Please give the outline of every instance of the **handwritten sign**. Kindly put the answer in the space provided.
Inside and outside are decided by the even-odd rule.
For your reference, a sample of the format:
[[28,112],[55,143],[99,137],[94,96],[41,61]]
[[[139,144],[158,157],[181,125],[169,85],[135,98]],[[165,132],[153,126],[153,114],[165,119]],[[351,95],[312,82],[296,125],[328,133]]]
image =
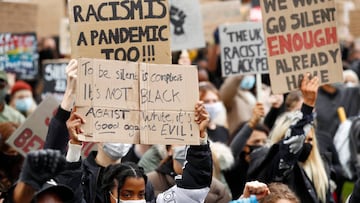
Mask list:
[[38,72],[38,63],[37,42],[36,35],[33,33],[24,33],[20,34],[6,33],[0,33],[0,70],[4,70],[8,72],[13,72],[17,73],[19,79],[33,79],[37,76]]
[[75,58],[81,57],[98,58],[116,60],[165,64],[171,64],[169,14],[168,1],[150,0],[145,1],[141,0],[127,1],[120,2],[93,0],[89,1],[77,0],[69,0],[70,16],[71,44],[72,57]]
[[263,32],[262,23],[256,22],[246,22],[248,23],[229,24],[220,26],[219,32],[220,36],[221,58],[222,64],[221,62],[222,72],[223,76],[226,77],[230,75],[263,73],[268,73],[267,61],[266,54],[266,49],[264,41],[264,36]]
[[10,136],[6,142],[24,156],[29,152],[35,150],[42,149],[44,145],[48,127],[50,120],[55,113],[59,104],[55,98],[51,97],[47,97],[46,99],[41,102],[37,108],[18,129]]
[[76,100],[77,112],[84,116],[87,121],[84,126],[85,134],[78,137],[85,141],[117,142],[130,143],[153,144],[169,144],[173,143],[184,144],[199,144],[199,131],[198,126],[194,121],[194,106],[199,97],[198,90],[197,68],[193,66],[171,65],[163,65],[96,59],[91,59],[81,58],[79,62],[78,79]]
[[71,55],[71,41],[70,36],[71,38],[70,31],[69,20],[68,18],[64,18],[61,20],[60,27],[59,45],[59,47],[60,53],[63,55]]
[[56,60],[44,60],[43,63],[43,84],[42,99],[46,98],[49,95],[53,95],[59,101],[61,101],[63,97],[64,93],[66,89],[66,73],[65,71],[69,61],[68,59],[58,59]]
[[199,1],[197,0],[170,0],[170,14],[171,46],[171,50],[176,51],[186,49],[190,49],[201,48],[205,47],[205,42],[203,30],[202,18]]
[[240,1],[236,0],[229,0],[227,1],[215,1],[201,4],[201,10],[203,22],[203,28],[205,36],[205,40],[208,42],[212,42],[214,41],[214,37],[213,36],[214,32],[219,25],[226,23],[235,23],[240,22],[245,20],[242,15],[240,11]]
[[272,91],[275,93],[284,93],[298,89],[304,74],[308,72],[313,76],[319,77],[320,83],[324,84],[338,82],[342,82],[342,66],[341,55],[338,41],[336,25],[334,0],[323,1],[311,0],[261,0],[261,4],[268,60]]
[[29,1],[36,4],[38,8],[37,23],[37,33],[39,37],[59,36],[60,29],[60,23],[62,18],[65,17],[66,11],[65,13],[66,4],[65,6],[66,1],[52,0],[31,0]]
[[[41,102],[37,108],[17,130],[7,139],[6,143],[13,147],[17,151],[25,157],[28,152],[36,150],[43,149],[45,142],[47,134],[50,121],[54,115],[55,115],[59,105],[59,101],[54,97],[50,95]],[[83,142],[82,153],[83,156],[88,156],[91,151],[96,150],[96,143]]]
[[34,32],[36,31],[37,21],[37,12],[38,10],[37,5],[29,3],[18,3],[4,2],[0,2],[0,33],[15,33]]

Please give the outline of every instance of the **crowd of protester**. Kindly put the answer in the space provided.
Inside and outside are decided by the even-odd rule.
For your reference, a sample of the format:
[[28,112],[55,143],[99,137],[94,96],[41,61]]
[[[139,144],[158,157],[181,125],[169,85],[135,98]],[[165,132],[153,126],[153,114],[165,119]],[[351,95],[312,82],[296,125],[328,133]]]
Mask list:
[[[284,94],[272,94],[268,75],[262,75],[262,90],[256,90],[256,75],[236,75],[223,78],[221,74],[220,57],[218,44],[210,45],[203,49],[173,52],[172,63],[186,65],[193,64],[198,66],[199,90],[199,101],[194,105],[195,121],[199,126],[200,145],[181,146],[177,145],[147,145],[116,143],[97,143],[97,150],[93,151],[86,157],[81,156],[82,143],[77,136],[83,132],[82,125],[87,121],[74,109],[78,66],[76,59],[72,59],[66,68],[67,86],[62,100],[54,116],[49,123],[44,149],[30,152],[24,157],[5,142],[13,133],[36,109],[41,100],[41,70],[36,81],[12,80],[12,74],[0,71],[0,203],[60,202],[106,203],[125,202],[131,203],[164,202],[190,203],[195,202],[216,203],[243,202],[278,203],[360,203],[360,166],[357,157],[360,153],[360,126],[352,126],[349,133],[342,136],[353,136],[352,140],[358,147],[354,149],[350,168],[346,168],[340,161],[345,156],[337,151],[338,146],[334,139],[341,122],[338,115],[338,108],[343,107],[348,118],[353,119],[360,115],[360,46],[354,41],[341,43],[344,79],[341,83],[320,85],[318,78],[307,75],[302,79],[300,89]],[[40,40],[40,66],[43,59],[53,59],[65,57],[60,55],[53,37]],[[343,190],[346,181],[354,184],[351,194],[344,196]],[[218,43],[218,31],[214,31],[214,42]],[[351,172],[351,177],[345,173],[345,169]],[[258,91],[262,91],[260,97]]]

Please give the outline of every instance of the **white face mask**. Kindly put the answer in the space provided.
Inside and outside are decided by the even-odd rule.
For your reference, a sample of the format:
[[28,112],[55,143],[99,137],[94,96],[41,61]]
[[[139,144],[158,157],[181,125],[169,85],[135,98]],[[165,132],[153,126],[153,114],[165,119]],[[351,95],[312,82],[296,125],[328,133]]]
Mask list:
[[115,198],[111,192],[109,192],[112,199],[113,199],[117,202],[115,203],[147,203],[146,202],[145,198],[144,200],[121,200],[120,198],[119,202],[118,202],[117,198]]
[[209,114],[211,120],[215,119],[219,113],[223,110],[222,105],[222,103],[220,102],[216,102],[214,103],[204,104],[204,106],[206,110]]
[[117,160],[123,157],[127,154],[130,149],[132,145],[132,144],[114,143],[103,143],[103,151],[113,160]]

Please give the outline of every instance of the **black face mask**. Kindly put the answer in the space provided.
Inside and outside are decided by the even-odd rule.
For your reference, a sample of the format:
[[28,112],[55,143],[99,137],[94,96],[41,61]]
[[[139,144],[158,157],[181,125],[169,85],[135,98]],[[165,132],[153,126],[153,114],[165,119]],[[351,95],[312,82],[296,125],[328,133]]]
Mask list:
[[301,162],[305,162],[308,158],[312,150],[312,144],[308,143],[304,143],[303,146],[302,150],[298,158],[299,161]]
[[245,145],[249,148],[249,152],[246,154],[251,154],[253,151],[263,146],[259,145]]

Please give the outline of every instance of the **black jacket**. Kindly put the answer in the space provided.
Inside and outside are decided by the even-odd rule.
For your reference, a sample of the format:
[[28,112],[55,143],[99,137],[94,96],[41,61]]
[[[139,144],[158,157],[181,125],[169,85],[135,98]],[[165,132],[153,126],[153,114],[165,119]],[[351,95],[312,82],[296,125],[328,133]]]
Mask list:
[[[255,150],[251,155],[251,162],[248,171],[248,176],[249,180],[256,180],[267,183],[276,182],[281,182],[289,186],[298,196],[302,203],[319,203],[321,202],[317,196],[315,189],[311,181],[307,176],[301,166],[299,165],[298,160],[301,150],[295,153],[290,151],[290,146],[286,141],[290,139],[297,139],[302,140],[299,138],[306,135],[304,126],[309,124],[313,119],[311,115],[312,108],[303,104],[302,111],[302,118],[295,124],[290,127],[291,131],[291,135],[289,135],[279,142],[271,146],[271,148],[264,147],[258,150]],[[326,203],[333,202],[330,191],[328,191]]]
[[[73,173],[69,172],[69,175],[57,178],[59,182],[63,183],[72,183],[72,185],[68,185],[73,188],[79,188],[79,184],[78,184],[70,179],[77,179],[80,173],[81,180],[81,184],[82,192],[81,194],[87,203],[104,203],[106,202],[103,191],[101,191],[100,187],[102,175],[103,168],[96,163],[95,159],[97,152],[94,151],[90,153],[88,157],[82,161],[81,167],[76,168],[78,169],[73,169]],[[66,125],[66,121],[70,116],[70,112],[65,111],[59,106],[58,110],[56,114],[51,120],[49,126],[48,132],[45,143],[44,148],[57,149],[64,153],[66,153],[69,136]],[[149,181],[146,186],[146,202],[155,202],[155,198],[152,186]]]

